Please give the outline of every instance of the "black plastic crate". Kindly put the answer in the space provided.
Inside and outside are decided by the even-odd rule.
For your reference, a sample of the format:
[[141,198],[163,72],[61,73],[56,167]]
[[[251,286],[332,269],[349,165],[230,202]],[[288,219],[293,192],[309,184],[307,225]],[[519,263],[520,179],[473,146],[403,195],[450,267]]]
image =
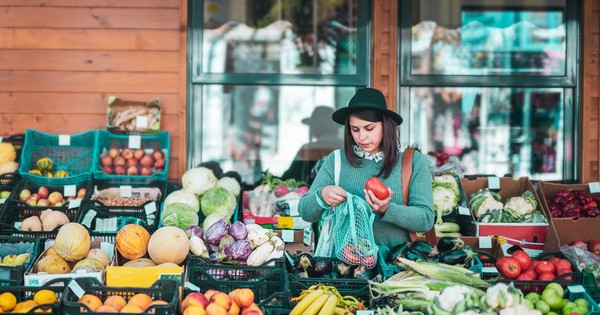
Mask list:
[[[49,290],[53,292],[58,299],[62,299],[63,294],[67,286],[69,279],[54,279],[41,286],[31,287],[33,286],[18,286],[0,287],[0,293],[9,292],[15,295],[17,302],[33,299],[35,293],[41,290]],[[54,303],[38,305],[31,309],[29,313],[40,312],[47,309],[51,309],[50,313],[56,315],[62,314],[60,300]],[[14,313],[5,311],[5,313],[12,314]]]
[[[129,301],[135,294],[142,293],[146,294],[154,300],[162,300],[168,303],[163,305],[155,305],[147,309],[144,313],[149,313],[161,315],[170,315],[178,313],[179,293],[179,288],[176,280],[157,280],[150,288],[130,287],[107,287],[94,278],[77,278],[72,280],[81,288],[83,292],[95,295],[103,301],[109,296],[114,295],[118,295]],[[77,302],[79,298],[74,290],[75,284],[70,284],[64,292],[62,302],[62,314],[69,315],[78,315],[83,313],[94,315],[103,315],[109,313],[93,312],[84,304]]]
[[[15,162],[19,163],[21,159],[21,154],[22,150],[25,140],[25,134],[15,134],[8,137],[4,138],[3,138],[1,142],[5,143],[9,143],[12,144],[15,149],[16,153],[16,157]],[[2,182],[0,179],[0,184],[2,184]]]
[[7,198],[5,195],[4,198],[0,197],[0,213],[3,210],[7,200],[14,199],[14,198],[18,184],[21,179],[18,173],[9,173],[0,175],[0,192],[10,192]]
[[311,286],[321,284],[327,286],[334,286],[342,296],[348,295],[356,297],[366,303],[368,303],[370,299],[370,294],[368,280],[364,279],[350,278],[305,278],[290,274],[289,277],[289,287],[292,297],[299,296],[303,290],[309,289]]
[[276,293],[285,291],[288,287],[287,282],[287,271],[286,271],[283,258],[273,259],[259,266],[214,264],[197,256],[189,255],[187,262],[187,281],[200,288],[201,292],[212,289],[224,292],[229,292],[237,288],[245,287],[251,289],[255,295],[255,302],[259,303]]
[[293,306],[290,301],[291,299],[291,295],[289,291],[284,291],[276,293],[260,302],[258,305],[261,309],[265,315],[286,315],[290,313],[293,308]]
[[[40,185],[32,182],[26,179],[22,179],[18,183],[12,196],[9,201],[14,202],[23,207],[36,208],[44,210],[49,209],[63,211],[72,207],[69,203],[70,199],[74,199],[81,200],[75,208],[80,208],[81,204],[91,196],[92,181],[90,180],[83,181],[77,184],[69,185]],[[53,192],[57,192],[61,194],[63,198],[63,205],[59,206],[44,205],[40,206],[31,206],[24,201],[20,200],[20,195],[23,190],[28,190],[32,196],[37,193],[42,186],[46,187],[49,191],[49,195]],[[69,188],[74,188],[74,196],[65,196]]]
[[[31,238],[35,238],[39,240],[41,249],[42,251],[44,246],[43,243],[47,240],[51,240],[55,239],[59,231],[60,227],[58,227],[52,231],[22,231],[16,228],[12,225],[4,223],[0,223],[0,236],[4,235]],[[102,241],[114,243],[116,240],[116,233],[102,232],[96,232],[88,230],[89,235],[90,233],[90,238],[93,239],[98,236]]]
[[[159,189],[160,193],[156,200],[144,202],[139,205],[128,205],[106,204],[99,200],[92,200],[91,198],[85,202],[76,220],[94,231],[111,232],[116,233],[120,227],[130,223],[134,223],[142,226],[151,233],[158,229],[161,208],[167,189],[167,181],[155,181],[148,184],[135,183],[127,184],[133,188],[155,188]],[[98,219],[110,219],[115,218],[116,230],[107,230],[103,229],[96,224]],[[100,190],[108,188],[116,188],[121,186],[104,181],[95,181],[92,190]]]
[[17,255],[26,253],[30,254],[29,258],[23,265],[17,266],[0,266],[0,287],[7,286],[19,286],[23,285],[24,276],[24,272],[29,269],[39,253],[39,241],[34,238],[30,238],[14,236],[8,236],[0,235],[0,260],[9,254],[13,254]]

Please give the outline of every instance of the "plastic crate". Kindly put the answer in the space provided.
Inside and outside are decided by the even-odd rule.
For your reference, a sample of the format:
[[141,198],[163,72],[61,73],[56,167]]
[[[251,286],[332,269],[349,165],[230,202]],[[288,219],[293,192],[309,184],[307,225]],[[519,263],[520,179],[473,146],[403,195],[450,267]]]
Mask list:
[[[50,281],[42,286],[35,287],[29,286],[16,286],[0,287],[0,293],[9,292],[15,295],[17,302],[20,302],[33,299],[34,294],[42,289],[54,292],[57,298],[61,300],[68,283],[68,279],[56,279]],[[57,302],[50,304],[45,304],[36,306],[30,310],[31,314],[39,312],[43,310],[50,309],[48,313],[56,315],[62,314],[61,309],[61,304],[59,300]],[[15,314],[11,312],[4,312],[8,314]]]
[[[16,153],[16,157],[15,162],[19,163],[21,159],[21,154],[25,139],[25,134],[15,134],[1,139],[0,143],[8,143],[12,144],[15,149]],[[1,180],[0,183],[1,185]]]
[[291,299],[291,294],[287,291],[285,291],[276,293],[262,301],[258,305],[262,310],[264,315],[286,315],[290,313],[293,307],[290,301]]
[[590,296],[596,303],[600,303],[600,288],[597,281],[592,273],[584,270],[582,273],[582,284],[585,289]]
[[600,306],[597,301],[592,298],[587,290],[583,287],[578,285],[579,286],[570,286],[565,289],[565,295],[568,296],[569,301],[573,301],[579,298],[583,298],[589,302],[589,306],[587,315],[600,315]]
[[[33,129],[27,129],[25,136],[25,140],[22,152],[21,161],[19,168],[19,174],[24,178],[38,185],[55,186],[78,184],[84,181],[92,179],[92,170],[94,157],[96,156],[97,130],[92,130],[79,134],[69,135],[69,145],[60,145],[62,137],[58,135],[44,133]],[[52,178],[31,174],[28,171],[34,169],[39,158],[47,157],[53,161],[55,165],[55,170],[64,170],[69,173],[69,177],[57,178]]]
[[[40,244],[44,243],[47,240],[51,240],[55,239],[59,231],[60,227],[57,228],[52,231],[22,231],[14,227],[13,225],[5,223],[0,223],[0,236],[11,236],[31,238],[35,238],[39,240]],[[116,240],[116,233],[102,232],[96,232],[87,230],[91,238],[99,237],[102,241],[114,243]],[[41,244],[40,247],[44,247]]]
[[[42,210],[50,209],[62,211],[64,212],[70,208],[74,209],[78,209],[85,200],[89,199],[91,192],[91,180],[86,180],[77,184],[57,185],[40,185],[23,178],[18,183],[11,198],[7,202],[15,203],[19,207],[34,209],[38,208]],[[21,192],[25,189],[29,190],[32,196],[37,193],[42,186],[48,188],[49,194],[53,192],[59,192],[63,197],[64,204],[60,206],[53,206],[49,205],[45,206],[31,206],[24,201],[19,200]],[[80,199],[76,203],[70,204],[67,199]],[[72,196],[66,196],[67,193],[72,193]]]
[[349,295],[356,297],[366,303],[368,303],[370,299],[370,293],[368,281],[366,279],[346,278],[305,278],[290,274],[289,277],[289,287],[292,297],[299,296],[303,290],[307,289],[314,285],[321,284],[328,286],[334,286],[342,296]]
[[[93,175],[94,179],[103,180],[108,180],[115,183],[148,183],[154,181],[166,181],[168,176],[168,171],[170,155],[170,137],[168,132],[160,132],[155,135],[138,135],[134,136],[114,134],[105,130],[100,130],[98,137],[98,151],[94,158]],[[121,149],[129,147],[131,137],[140,137],[140,148],[145,150],[147,154],[157,149],[162,151],[164,155],[165,163],[163,170],[159,171],[147,176],[141,175],[121,175],[107,174],[101,170],[100,157],[105,155],[107,151],[113,148]]]
[[1,213],[7,200],[14,199],[16,188],[20,180],[20,176],[16,173],[9,173],[0,175],[0,191],[10,191],[8,198],[0,198],[0,211]]
[[[144,313],[149,313],[161,315],[170,315],[178,313],[179,293],[179,288],[176,280],[157,280],[150,288],[128,287],[109,287],[105,286],[94,278],[78,278],[72,280],[86,293],[92,294],[98,297],[103,301],[109,296],[114,295],[118,295],[129,301],[135,294],[142,293],[149,295],[154,300],[162,300],[168,303],[163,305],[155,305],[147,309]],[[62,303],[62,314],[69,315],[89,314],[94,315],[108,314],[110,313],[93,312],[84,304],[77,302],[79,298],[74,289],[77,286],[71,282],[63,294]]]
[[[29,238],[14,236],[8,236],[0,235],[0,259],[4,258],[4,255],[8,255],[13,254],[17,255],[27,253],[31,254],[29,258],[22,266],[0,266],[0,287],[5,286],[16,286],[23,285],[23,276],[25,271],[28,270],[31,265],[35,260],[39,252],[39,241],[34,238]],[[13,249],[7,250],[9,244],[15,244]]]
[[259,266],[236,265],[214,264],[197,256],[189,255],[187,262],[187,281],[194,285],[199,287],[202,292],[212,289],[224,292],[229,292],[236,288],[245,287],[251,289],[255,295],[255,302],[258,303],[268,298],[275,293],[282,292],[287,289],[287,271],[286,271],[283,258],[273,259]]
[[[160,190],[160,194],[155,201],[150,201],[138,206],[128,206],[106,205],[101,200],[94,200],[90,199],[85,202],[77,219],[77,222],[82,223],[93,231],[117,232],[119,228],[129,223],[133,223],[141,225],[151,234],[157,229],[160,218],[160,212],[167,188],[167,182],[161,181],[156,181],[148,184],[136,183],[129,183],[132,189],[139,188],[156,188]],[[114,220],[115,230],[108,230],[102,229],[97,225],[98,219],[107,220]],[[95,181],[92,190],[100,190],[118,186],[105,181]]]

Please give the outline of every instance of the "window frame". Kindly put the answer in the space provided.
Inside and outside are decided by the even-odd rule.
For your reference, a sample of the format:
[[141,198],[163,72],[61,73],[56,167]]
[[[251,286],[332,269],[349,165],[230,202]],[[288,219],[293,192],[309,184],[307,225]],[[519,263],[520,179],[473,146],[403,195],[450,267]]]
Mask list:
[[[580,41],[581,0],[570,1],[565,0],[565,24],[566,30],[565,71],[564,75],[554,76],[519,75],[418,75],[412,74],[412,55],[411,51],[413,18],[412,18],[413,0],[399,0],[398,15],[399,38],[397,42],[400,62],[398,68],[399,81],[398,92],[399,111],[403,117],[410,117],[410,90],[414,87],[494,87],[521,88],[562,88],[564,92],[564,140],[565,150],[563,158],[563,182],[577,182],[581,177],[580,171],[581,159],[576,153],[581,151],[581,141],[579,125],[581,127],[581,90],[579,60],[581,52]],[[410,121],[401,125],[401,142],[411,144],[414,139],[409,139],[410,129]]]

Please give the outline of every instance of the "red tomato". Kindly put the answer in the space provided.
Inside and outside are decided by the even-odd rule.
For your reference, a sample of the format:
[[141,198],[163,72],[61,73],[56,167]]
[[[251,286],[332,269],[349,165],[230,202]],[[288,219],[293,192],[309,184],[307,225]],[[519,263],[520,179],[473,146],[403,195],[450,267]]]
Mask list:
[[558,257],[553,257],[549,259],[549,262],[555,265],[556,265],[556,262],[562,259]]
[[533,260],[532,259],[530,268],[533,268],[535,271],[535,268],[540,261],[538,260]]
[[553,262],[554,266],[555,266],[555,270],[564,269],[572,269],[572,267],[571,262],[567,259],[563,259],[559,258]]
[[496,266],[496,267],[501,274],[509,278],[510,279],[515,279],[518,277],[521,272],[521,267],[518,261],[515,259],[511,257],[507,257],[505,258],[497,261]]
[[522,272],[522,274],[524,274],[529,275],[532,279],[530,280],[535,280],[537,279],[537,275],[535,271],[534,270],[530,268],[531,269],[527,269],[527,270]]
[[532,281],[537,279],[535,277],[530,274],[532,273],[524,272],[526,273],[522,273],[517,276],[516,280],[525,281]]
[[386,186],[376,177],[372,177],[367,181],[365,185],[365,189],[370,190],[371,190],[378,199],[382,200],[387,198],[389,194],[387,186]]
[[548,261],[541,261],[536,265],[535,270],[538,275],[538,279],[540,278],[541,274],[545,273],[549,273],[554,274],[555,270],[555,266],[551,263]]
[[518,250],[513,253],[511,257],[515,259],[519,262],[520,265],[522,270],[526,270],[530,267],[531,263],[531,257],[525,251],[521,250]]
[[540,274],[539,275],[537,279],[537,280],[544,281],[550,281],[554,279],[555,279],[555,275],[553,273],[549,272],[544,272]]
[[561,277],[561,275],[568,274],[572,273],[573,272],[571,268],[565,268],[561,269],[557,269],[556,274],[558,278],[559,276],[561,280],[571,280],[574,278],[570,275],[566,275]]
[[600,240],[591,240],[588,245],[588,247],[589,251],[594,253],[595,254],[600,255]]

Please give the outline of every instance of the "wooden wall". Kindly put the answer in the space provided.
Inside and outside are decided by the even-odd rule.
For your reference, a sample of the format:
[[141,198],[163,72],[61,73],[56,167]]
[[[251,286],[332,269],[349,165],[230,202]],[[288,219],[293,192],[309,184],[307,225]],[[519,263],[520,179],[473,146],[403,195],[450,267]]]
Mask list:
[[147,100],[160,98],[163,108],[161,128],[171,133],[171,156],[169,178],[178,179],[184,169],[185,145],[185,95],[186,87],[185,64],[186,0],[0,0],[0,135],[5,136],[17,133],[22,133],[31,128],[54,134],[71,134],[93,129],[106,129],[107,96],[113,95],[132,100]]

